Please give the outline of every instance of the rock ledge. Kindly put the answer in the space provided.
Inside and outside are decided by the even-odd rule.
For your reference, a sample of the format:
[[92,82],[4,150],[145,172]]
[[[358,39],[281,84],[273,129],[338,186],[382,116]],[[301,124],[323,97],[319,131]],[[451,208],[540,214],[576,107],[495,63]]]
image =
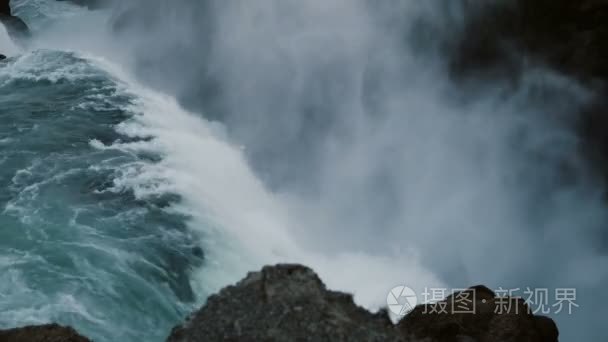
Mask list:
[[[558,342],[558,329],[550,318],[532,315],[523,301],[519,298],[497,297],[494,292],[483,286],[476,286],[454,294],[437,303],[418,306],[397,324],[393,324],[385,309],[377,313],[372,313],[356,305],[351,295],[329,290],[311,268],[294,264],[281,264],[274,266],[266,266],[261,271],[249,273],[246,278],[210,297],[202,308],[194,313],[182,324],[174,328],[166,341],[171,342],[228,341],[378,341],[433,342]],[[0,331],[0,342],[90,342],[87,338],[80,335],[73,329],[53,324]],[[454,313],[455,304],[462,311],[462,302],[455,299],[464,297],[471,299],[466,305],[474,305],[475,313]],[[496,312],[497,302],[511,301],[514,309],[503,312]]]
[[[210,297],[204,307],[196,312],[182,325],[175,327],[167,340],[171,342],[216,340],[243,341],[408,341],[463,341],[498,342],[505,341],[554,342],[558,340],[558,330],[552,319],[532,315],[520,298],[506,298],[515,303],[514,310],[502,313],[495,310],[498,299],[492,291],[483,286],[475,286],[435,304],[418,306],[399,323],[394,326],[385,310],[374,314],[356,305],[351,295],[327,290],[324,284],[311,269],[301,265],[282,264],[274,266],[266,266],[261,271],[249,273],[247,277],[235,285],[224,288],[220,293]],[[468,305],[475,305],[475,313],[452,313],[453,296],[462,296],[475,293],[474,300]],[[440,307],[448,310],[431,310]]]

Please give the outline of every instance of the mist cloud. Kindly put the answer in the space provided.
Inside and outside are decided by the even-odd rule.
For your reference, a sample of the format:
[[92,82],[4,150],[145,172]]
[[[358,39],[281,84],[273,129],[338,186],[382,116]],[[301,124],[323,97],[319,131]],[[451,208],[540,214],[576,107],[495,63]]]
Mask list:
[[[174,94],[184,106],[225,127],[229,139],[242,147],[251,167],[289,214],[285,229],[301,249],[320,256],[316,261],[338,260],[347,253],[359,255],[337,264],[372,272],[368,267],[387,261],[385,270],[397,272],[406,284],[416,275],[399,266],[404,259],[453,287],[484,283],[494,287],[577,287],[583,298],[578,316],[558,318],[566,336],[574,336],[576,331],[599,337],[601,327],[591,319],[599,309],[599,288],[606,277],[606,254],[597,242],[607,217],[602,197],[603,184],[579,153],[580,143],[575,131],[577,109],[588,101],[590,94],[575,82],[537,65],[530,65],[515,84],[488,83],[480,90],[453,83],[447,75],[444,56],[438,55],[432,40],[449,39],[448,27],[457,32],[462,8],[452,4],[411,1],[253,1],[130,1],[117,8],[111,25],[125,47],[131,52],[140,77],[156,87]],[[419,19],[438,23],[421,37]],[[373,273],[381,284],[383,274]],[[387,289],[397,284],[384,284]]]

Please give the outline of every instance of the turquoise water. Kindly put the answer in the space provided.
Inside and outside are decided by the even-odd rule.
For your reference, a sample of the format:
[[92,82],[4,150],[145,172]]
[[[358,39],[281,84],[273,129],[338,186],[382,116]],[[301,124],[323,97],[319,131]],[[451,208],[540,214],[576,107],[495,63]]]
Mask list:
[[109,75],[74,53],[45,50],[38,50],[11,58],[0,67],[0,207],[0,328],[53,321],[74,326],[97,341],[125,341],[162,340],[173,325],[181,320],[193,307],[196,298],[189,284],[189,273],[203,262],[203,257],[196,238],[185,228],[187,218],[170,210],[171,204],[179,202],[179,195],[159,192],[145,197],[135,195],[133,189],[117,181],[135,176],[145,166],[158,162],[160,155],[98,147],[147,139],[123,136],[115,130],[118,124],[130,121],[134,114],[129,108],[135,98]]

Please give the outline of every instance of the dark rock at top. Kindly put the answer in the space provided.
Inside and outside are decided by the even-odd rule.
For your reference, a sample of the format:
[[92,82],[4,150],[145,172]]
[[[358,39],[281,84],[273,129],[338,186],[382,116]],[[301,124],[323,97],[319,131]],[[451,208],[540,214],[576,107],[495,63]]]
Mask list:
[[7,15],[11,15],[10,0],[0,0],[0,14]]
[[466,27],[461,37],[455,40],[456,45],[451,47],[455,52],[451,70],[458,74],[474,73],[482,69],[497,68],[504,68],[513,62],[513,51],[523,52],[563,72],[585,80],[594,79],[608,80],[608,46],[604,43],[608,37],[608,0],[515,0],[483,2],[461,0],[465,5],[465,12],[469,16]]
[[78,334],[74,329],[67,327],[63,327],[56,324],[49,324],[51,325],[33,326],[0,331],[0,341],[3,342],[90,342],[90,340]]
[[577,80],[595,93],[594,99],[578,112],[578,132],[581,138],[581,150],[583,155],[591,160],[608,182],[608,43],[608,0],[525,0],[483,1],[461,0],[465,7],[466,24],[462,32],[445,44],[445,53],[450,56],[450,70],[457,81],[483,80],[489,78],[516,80],[526,71],[525,66],[533,63],[545,65]]
[[10,5],[10,0],[0,0],[0,21],[6,28],[11,37],[19,39],[29,37],[30,33],[27,24],[23,20],[16,16],[13,16]]

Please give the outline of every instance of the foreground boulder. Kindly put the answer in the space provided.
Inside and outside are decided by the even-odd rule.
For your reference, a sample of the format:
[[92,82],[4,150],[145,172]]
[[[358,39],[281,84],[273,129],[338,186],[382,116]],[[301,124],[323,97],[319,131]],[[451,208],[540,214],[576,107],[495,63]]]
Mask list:
[[90,340],[78,334],[74,329],[68,327],[64,327],[54,324],[49,325],[26,327],[0,331],[0,341],[3,342],[90,342]]
[[[227,287],[209,298],[205,306],[195,313],[182,325],[175,327],[167,340],[170,342],[205,341],[227,340],[236,341],[288,341],[292,340],[311,341],[407,341],[446,342],[450,341],[507,342],[554,342],[558,340],[558,330],[552,319],[532,315],[521,300],[516,298],[497,298],[492,291],[480,285],[453,295],[438,303],[418,306],[397,325],[392,324],[386,312],[371,313],[355,304],[351,295],[328,290],[316,274],[309,268],[299,265],[266,266],[259,272],[251,273],[236,285]],[[475,313],[456,314],[451,308],[454,296],[462,296],[468,294],[475,293],[475,300],[468,305],[475,305]],[[496,310],[497,302],[514,301],[514,309],[503,312]],[[430,310],[440,308],[444,310]]]
[[184,324],[173,329],[168,341],[172,342],[193,341],[218,341],[222,340],[243,341],[288,341],[292,340],[311,341],[399,341],[402,337],[385,312],[374,314],[355,305],[351,295],[338,292],[328,291],[317,275],[309,268],[298,265],[279,265],[272,267],[265,267],[259,272],[250,273],[246,278],[234,286],[229,286],[209,298],[205,306],[197,312]]
[[431,341],[467,341],[490,342],[496,341],[523,342],[544,341],[549,342],[558,341],[558,330],[553,320],[547,317],[533,315],[528,307],[521,298],[497,297],[494,292],[483,286],[477,286],[454,294],[441,301],[436,303],[418,306],[403,319],[398,325],[404,334],[414,339],[427,339]]

